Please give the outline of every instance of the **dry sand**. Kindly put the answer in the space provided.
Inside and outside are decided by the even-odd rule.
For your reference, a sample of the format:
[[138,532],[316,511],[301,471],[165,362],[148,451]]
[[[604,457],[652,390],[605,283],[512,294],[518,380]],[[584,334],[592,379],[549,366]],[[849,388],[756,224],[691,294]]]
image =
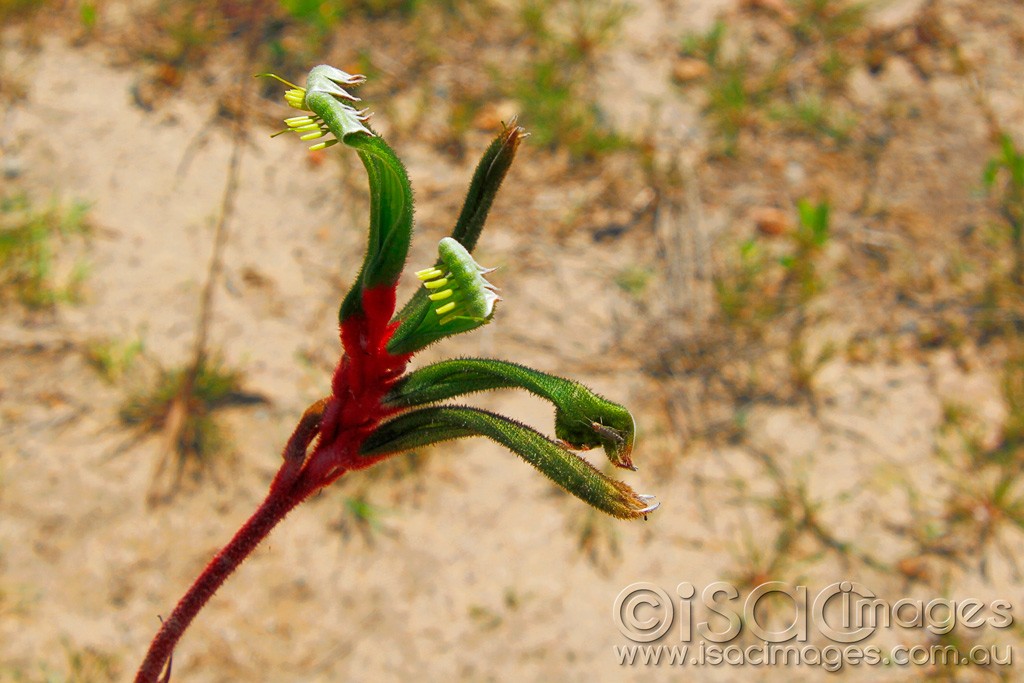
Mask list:
[[[302,408],[328,391],[329,370],[338,352],[333,308],[357,265],[363,237],[361,206],[338,206],[338,177],[360,184],[356,164],[310,163],[298,143],[253,129],[242,162],[241,180],[211,337],[228,364],[244,371],[244,388],[269,398],[267,405],[225,411],[235,457],[168,504],[148,508],[145,496],[161,445],[156,437],[123,447],[130,434],[116,425],[125,387],[106,384],[83,358],[89,339],[144,339],[147,354],[170,367],[187,359],[231,144],[225,126],[208,126],[213,104],[190,92],[146,113],[132,102],[137,73],[108,65],[103,50],[47,36],[38,52],[23,51],[9,34],[3,65],[32,79],[27,96],[4,114],[5,158],[16,158],[23,173],[11,183],[38,198],[84,199],[92,204],[85,302],[40,318],[9,308],[0,328],[0,681],[108,680],[101,672],[70,679],[75,660],[127,681],[158,624],[198,571],[260,501],[277,464],[278,453]],[[571,237],[560,245],[538,243],[536,231],[517,227],[517,205],[557,213],[573,195],[541,190],[522,163],[509,177],[478,256],[483,264],[503,266],[495,278],[505,297],[494,325],[425,356],[495,355],[578,377],[614,400],[641,407],[637,473],[624,477],[639,490],[656,494],[664,506],[646,523],[598,522],[604,540],[613,539],[621,554],[595,564],[578,547],[580,530],[591,514],[501,448],[479,440],[438,448],[412,476],[345,482],[297,509],[212,600],[182,641],[174,659],[175,681],[522,680],[735,680],[734,669],[619,666],[612,646],[626,644],[610,617],[614,597],[629,583],[648,580],[670,591],[683,580],[700,586],[743,573],[777,528],[760,501],[772,492],[756,455],[744,447],[708,447],[677,453],[633,359],[608,356],[634,311],[611,277],[644,254],[644,244],[632,238],[609,244]],[[1003,417],[997,375],[981,363],[965,373],[946,352],[928,358],[857,365],[832,360],[816,382],[825,407],[815,420],[802,408],[759,408],[747,417],[752,444],[775,455],[794,482],[803,482],[833,533],[890,561],[911,549],[893,527],[911,522],[910,490],[925,510],[938,503],[951,475],[935,461],[936,435],[946,399],[971,404],[992,431]],[[770,577],[820,587],[850,577],[889,597],[1007,599],[1022,608],[1020,583],[1010,563],[993,554],[984,577],[975,566],[940,571],[943,581],[909,586],[898,576],[847,565],[822,550]],[[421,200],[413,265],[430,261],[472,170],[472,151],[464,164],[439,158],[425,145],[400,147]],[[548,406],[521,394],[503,393],[474,401],[550,431]],[[367,537],[345,522],[344,497],[361,490],[382,510],[381,530]],[[811,680],[824,676],[820,670],[746,669],[741,673],[759,680]],[[850,674],[868,680],[915,678],[914,670],[874,669]],[[882,642],[926,642],[918,633],[884,635]],[[718,8],[706,3],[692,27],[706,26]],[[1010,554],[1020,556],[1022,538],[1009,536]],[[486,136],[473,134],[468,149],[482,150]]]

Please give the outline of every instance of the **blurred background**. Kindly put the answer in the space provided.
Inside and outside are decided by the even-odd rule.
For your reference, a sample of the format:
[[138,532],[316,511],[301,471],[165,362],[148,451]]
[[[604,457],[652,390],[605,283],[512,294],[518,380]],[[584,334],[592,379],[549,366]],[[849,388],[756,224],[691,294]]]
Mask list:
[[[301,410],[325,394],[339,353],[335,310],[361,262],[366,216],[365,176],[355,155],[340,147],[312,153],[292,136],[270,139],[288,113],[280,84],[251,75],[271,71],[300,84],[314,64],[327,63],[370,77],[358,93],[375,114],[372,121],[408,166],[419,203],[410,267],[426,267],[453,223],[477,158],[512,115],[529,131],[476,252],[504,296],[493,324],[424,353],[418,361],[486,354],[572,377],[634,410],[640,434],[628,483],[663,503],[646,524],[611,521],[562,493],[515,457],[482,439],[424,450],[345,478],[294,512],[204,610],[174,654],[175,681],[626,680],[679,678],[672,667],[620,666],[612,647],[626,642],[609,615],[616,596],[627,584],[732,581],[742,592],[771,579],[819,587],[853,579],[887,599],[1020,599],[1024,498],[1024,16],[1019,0],[484,0],[0,1],[0,681],[104,682],[130,679],[159,623],[198,572],[262,499]],[[1011,680],[1009,668],[975,667],[845,668],[851,680]],[[937,637],[921,629],[879,634],[880,643],[982,645],[1022,642],[1017,624],[998,633],[958,629]],[[552,433],[550,407],[518,392],[498,392],[473,400]],[[821,670],[760,667],[740,672],[764,680],[816,680]],[[732,680],[737,671],[709,667],[685,672],[695,680]]]

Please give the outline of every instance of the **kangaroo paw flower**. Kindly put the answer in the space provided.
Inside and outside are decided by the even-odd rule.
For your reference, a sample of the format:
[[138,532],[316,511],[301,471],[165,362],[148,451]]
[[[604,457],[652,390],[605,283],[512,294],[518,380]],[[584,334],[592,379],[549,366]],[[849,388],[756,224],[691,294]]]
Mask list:
[[[136,683],[164,683],[170,674],[170,657],[186,628],[223,583],[293,508],[347,472],[363,469],[392,454],[453,439],[483,435],[513,451],[570,494],[608,514],[623,519],[645,518],[659,506],[651,495],[639,494],[623,482],[608,477],[572,451],[602,446],[613,465],[630,469],[636,430],[631,413],[577,383],[499,360],[465,359],[437,363],[403,376],[410,358],[417,351],[446,337],[475,329],[491,320],[499,295],[484,276],[490,272],[471,257],[492,204],[526,131],[511,122],[491,144],[478,164],[451,237],[439,242],[437,263],[416,273],[423,285],[395,316],[395,293],[407,257],[413,226],[413,194],[407,171],[390,146],[367,126],[369,112],[354,105],[360,100],[348,91],[366,79],[323,64],[311,69],[304,88],[268,73],[286,86],[285,102],[302,113],[285,119],[286,129],[317,150],[341,143],[359,155],[369,180],[369,226],[363,263],[339,309],[342,354],[331,383],[331,395],[308,407],[284,449],[283,461],[264,501],[202,572],[158,631],[135,677]],[[508,417],[469,407],[428,405],[459,395],[496,388],[524,388],[554,404],[556,441]]]
[[596,508],[618,518],[627,519],[644,518],[660,506],[649,496],[642,496],[624,483],[607,477],[577,455],[532,429],[506,417],[478,409],[459,406],[428,407],[405,413],[379,426],[362,444],[360,454],[369,457],[377,457],[450,440],[472,436],[485,436],[504,446],[524,459],[569,493]]
[[323,149],[337,143],[339,139],[354,133],[374,134],[365,124],[371,116],[367,109],[358,110],[349,103],[361,101],[341,86],[357,86],[366,81],[365,76],[347,73],[329,65],[320,65],[312,69],[307,80],[307,87],[302,87],[289,82],[273,74],[259,74],[263,76],[273,78],[289,86],[284,95],[285,102],[294,109],[310,112],[311,116],[294,117],[284,120],[289,130],[298,134],[303,141],[313,140],[334,133],[338,138],[311,145],[310,150]]
[[452,238],[443,238],[439,244],[439,255],[445,269],[435,267],[419,271],[415,274],[430,293],[427,298],[432,302],[432,310],[438,317],[438,324],[443,327],[463,317],[474,322],[485,322],[492,315],[495,302],[500,300],[493,285],[482,276],[494,270],[485,268],[476,263],[462,245]]
[[524,389],[551,402],[555,407],[555,435],[569,447],[578,450],[602,447],[610,461],[618,467],[635,470],[631,458],[635,442],[635,423],[632,415],[625,407],[604,398],[577,382],[537,371],[519,364],[493,359],[462,358],[444,361],[420,368],[401,379],[383,399],[387,406],[400,409],[426,405],[480,391],[509,388]]
[[439,259],[435,266],[418,271],[415,276],[423,283],[425,305],[413,311],[408,319],[399,318],[400,325],[388,345],[388,352],[395,354],[407,353],[421,349],[445,337],[475,329],[487,323],[493,315],[495,303],[501,300],[494,286],[482,276],[493,271],[479,265],[459,242],[447,236],[438,243]]

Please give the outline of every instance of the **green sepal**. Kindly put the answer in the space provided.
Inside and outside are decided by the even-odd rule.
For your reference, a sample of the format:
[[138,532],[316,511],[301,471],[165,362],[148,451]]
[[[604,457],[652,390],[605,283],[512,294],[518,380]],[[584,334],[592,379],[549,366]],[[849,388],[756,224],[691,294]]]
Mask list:
[[[527,134],[523,128],[516,126],[513,119],[503,130],[486,150],[476,168],[461,211],[451,236],[471,253],[475,247],[497,193],[514,159],[518,147]],[[420,350],[436,339],[415,338],[415,331],[421,328],[431,309],[431,304],[426,293],[420,288],[394,318],[401,323],[387,346],[389,353],[401,353]],[[441,267],[443,262],[439,259],[435,266]]]
[[631,459],[635,438],[635,420],[625,407],[604,398],[577,382],[551,375],[511,362],[488,359],[455,359],[432,364],[414,371],[398,382],[384,399],[384,405],[394,408],[407,408],[424,405],[475,392],[503,388],[522,388],[551,402],[555,407],[555,435],[572,448],[582,450],[600,446],[614,465],[634,469]]
[[485,436],[504,446],[524,459],[565,490],[594,507],[618,518],[629,519],[644,517],[659,506],[651,503],[653,497],[639,495],[625,484],[607,477],[577,455],[532,429],[508,418],[475,408],[457,406],[424,408],[403,414],[383,424],[363,442],[360,454],[371,457],[401,452],[445,441],[472,436]]

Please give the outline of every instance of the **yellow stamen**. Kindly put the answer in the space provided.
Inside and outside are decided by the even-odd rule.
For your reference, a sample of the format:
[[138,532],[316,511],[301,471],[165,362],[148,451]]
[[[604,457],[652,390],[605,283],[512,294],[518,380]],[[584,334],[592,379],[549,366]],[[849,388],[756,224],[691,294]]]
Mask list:
[[262,73],[254,75],[257,77],[269,77],[274,79],[285,85],[289,86],[295,89],[301,89],[301,87],[294,84],[273,73]]
[[305,93],[305,89],[294,89],[286,91],[284,98],[291,107],[298,109],[304,109]]
[[448,284],[447,278],[442,278],[437,280],[426,282],[424,282],[424,286],[428,289],[440,289]]
[[438,315],[443,315],[448,313],[455,309],[456,305],[455,301],[444,305],[440,307],[436,311]]
[[452,289],[448,289],[437,293],[429,295],[428,298],[432,301],[440,301],[451,297],[454,293]]
[[323,142],[315,144],[309,147],[309,151],[318,151],[326,148],[338,143],[338,139],[330,139],[330,140]]
[[324,133],[318,129],[316,132],[308,133],[304,135],[300,136],[300,140],[306,141],[319,138],[324,136]]
[[432,280],[444,274],[442,270],[432,267],[418,271],[414,274],[421,280]]

